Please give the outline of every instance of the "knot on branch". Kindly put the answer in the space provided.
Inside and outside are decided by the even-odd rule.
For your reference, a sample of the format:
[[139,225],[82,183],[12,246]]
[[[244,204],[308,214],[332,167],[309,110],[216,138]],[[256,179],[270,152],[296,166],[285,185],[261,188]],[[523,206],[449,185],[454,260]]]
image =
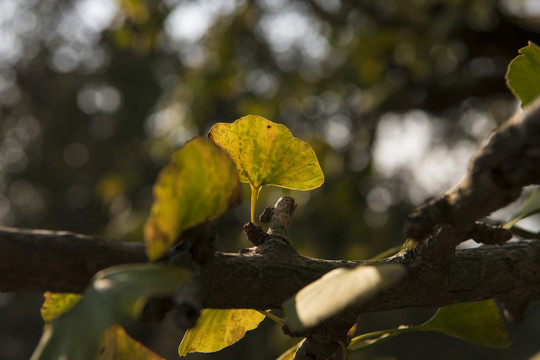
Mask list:
[[447,222],[447,218],[449,211],[449,204],[446,198],[444,197],[437,199],[430,199],[423,204],[417,207],[409,216],[405,226],[405,231],[407,238],[413,239],[418,241],[421,240],[431,233],[435,225]]
[[256,246],[258,246],[262,244],[267,241],[270,237],[267,233],[265,233],[261,227],[252,223],[253,222],[250,222],[244,225],[244,231],[249,241]]
[[455,247],[467,237],[464,234],[448,224],[440,224],[434,226],[433,230],[426,237],[419,241],[409,238],[404,248],[405,250],[402,255],[407,263],[412,266],[417,268],[434,267],[440,268],[448,265],[451,261],[455,254]]
[[299,333],[293,332],[285,325],[282,329],[285,335],[296,337],[303,336],[307,338],[297,351],[293,359],[295,360],[314,359],[343,359],[344,353],[351,340],[351,336],[349,335],[349,331],[353,326],[356,320],[356,312],[352,309],[348,309],[339,315],[323,322],[314,327]]
[[264,223],[269,223],[268,231],[265,233],[260,226],[258,226],[250,222],[244,225],[244,230],[250,242],[257,246],[261,245],[269,239],[272,238],[277,238],[289,244],[288,237],[288,231],[290,220],[297,206],[293,197],[288,196],[284,196],[279,198],[274,207],[270,207],[266,208],[260,217],[260,221]]
[[473,226],[467,235],[471,238],[478,243],[481,243],[489,245],[502,245],[512,238],[512,232],[500,226],[492,226],[484,223],[477,222]]

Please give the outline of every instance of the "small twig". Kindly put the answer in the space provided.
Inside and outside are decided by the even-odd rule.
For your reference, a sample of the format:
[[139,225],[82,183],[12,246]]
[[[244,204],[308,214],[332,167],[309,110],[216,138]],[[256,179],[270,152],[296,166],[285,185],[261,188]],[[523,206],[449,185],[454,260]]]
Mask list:
[[270,235],[281,238],[288,243],[288,231],[290,220],[297,206],[293,197],[287,196],[282,196],[275,204],[272,216],[270,220],[269,228],[267,232]]
[[269,238],[268,234],[264,232],[260,226],[256,225],[252,222],[250,222],[244,225],[244,231],[246,234],[248,239],[253,245],[258,246],[262,244]]
[[514,234],[525,239],[533,239],[540,240],[540,232],[537,233],[531,232],[520,227],[514,226],[509,230]]
[[491,245],[502,245],[512,238],[512,232],[500,226],[492,226],[484,223],[476,222],[468,233],[467,235],[478,243],[481,243]]

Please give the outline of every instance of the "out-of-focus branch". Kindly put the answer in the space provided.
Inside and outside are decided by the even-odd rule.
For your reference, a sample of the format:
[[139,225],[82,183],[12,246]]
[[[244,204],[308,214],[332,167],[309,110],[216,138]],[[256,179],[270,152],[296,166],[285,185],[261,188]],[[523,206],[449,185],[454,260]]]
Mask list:
[[469,231],[476,221],[503,207],[516,200],[520,196],[523,186],[540,183],[540,97],[522,112],[515,115],[490,136],[487,141],[476,153],[469,164],[467,173],[461,182],[444,194],[441,198],[433,200],[421,206],[410,216],[406,229],[406,233],[409,238],[420,240],[429,234],[436,224],[449,224],[456,230],[464,232]]

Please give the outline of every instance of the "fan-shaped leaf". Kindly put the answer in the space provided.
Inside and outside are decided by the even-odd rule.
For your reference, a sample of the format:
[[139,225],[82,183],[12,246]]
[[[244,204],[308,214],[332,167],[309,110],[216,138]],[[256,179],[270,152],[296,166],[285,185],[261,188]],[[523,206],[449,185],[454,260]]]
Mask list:
[[512,92],[521,102],[523,107],[524,107],[535,99],[540,93],[540,47],[529,40],[528,46],[525,47],[519,50],[520,54],[512,60],[508,67],[506,75],[506,81],[508,86]]
[[92,283],[85,291],[82,297],[73,308],[52,321],[45,329],[39,344],[32,356],[31,360],[58,359],[83,360],[91,359],[96,355],[102,335],[111,325],[139,315],[145,298],[149,296],[169,294],[173,292],[183,283],[187,282],[190,276],[189,271],[183,268],[160,265],[135,264],[114,267],[102,271],[96,274]]
[[396,283],[406,272],[406,268],[402,265],[393,263],[376,266],[362,266],[352,269],[339,268],[332,271],[300,290],[294,297],[290,298],[282,305],[287,317],[287,325],[292,331],[297,331],[314,326],[320,322],[338,313],[348,306],[354,303],[359,304],[369,299],[378,292]]
[[486,300],[484,301],[468,303],[461,303],[440,308],[434,316],[425,323],[419,326],[418,329],[424,331],[437,331],[469,342],[477,345],[495,348],[505,348],[511,345],[504,326],[504,322],[497,306],[493,300]]
[[166,360],[129,336],[121,326],[116,325],[109,328],[106,332],[102,340],[103,345],[101,349],[100,354],[97,360]]
[[224,212],[228,207],[241,201],[242,197],[242,189],[234,163],[224,151],[206,138],[198,137],[188,142],[180,149],[173,154],[169,163],[160,173],[154,187],[154,201],[149,218],[144,228],[147,253],[150,260],[154,260],[160,257],[177,239],[184,230],[205,221],[215,218]]
[[461,303],[440,308],[432,318],[423,324],[416,326],[401,326],[395,329],[384,330],[360,335],[352,339],[348,347],[348,351],[357,351],[383,342],[393,337],[407,332],[422,331],[431,331],[440,332],[472,343],[477,345],[496,348],[507,348],[511,343],[504,327],[504,322],[496,305],[493,300],[484,300],[484,301],[469,303]]
[[196,326],[190,329],[186,332],[178,349],[179,356],[183,356],[193,352],[209,353],[218,351],[235,343],[244,337],[245,333],[250,330],[257,328],[259,324],[265,317],[265,315],[255,310],[241,309],[228,310],[216,309],[203,309]]
[[250,115],[239,119],[232,123],[219,123],[214,125],[209,132],[209,137],[229,154],[236,164],[242,182],[250,183],[252,191],[252,222],[254,218],[255,201],[262,186],[273,185],[289,189],[304,190],[309,190],[319,187],[324,181],[324,177],[315,153],[310,145],[299,139],[294,137],[286,126],[272,122],[260,116]]

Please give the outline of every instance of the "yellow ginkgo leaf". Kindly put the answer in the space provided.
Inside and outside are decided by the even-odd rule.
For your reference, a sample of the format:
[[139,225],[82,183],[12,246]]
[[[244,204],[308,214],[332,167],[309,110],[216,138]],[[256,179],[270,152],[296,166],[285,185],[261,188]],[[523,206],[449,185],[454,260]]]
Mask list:
[[186,332],[178,349],[179,356],[183,356],[193,352],[209,353],[218,351],[235,343],[244,337],[245,333],[250,330],[257,328],[259,324],[266,316],[259,311],[248,309],[203,309],[195,327],[190,329]]
[[108,329],[103,337],[99,356],[98,356],[97,360],[165,360],[165,359],[153,352],[142,344],[129,336],[121,326],[115,325]]
[[273,185],[285,188],[299,190],[310,190],[321,186],[324,181],[324,176],[314,151],[309,144],[293,136],[286,126],[272,122],[260,116],[250,115],[239,119],[233,123],[219,123],[214,125],[209,132],[209,137],[229,154],[236,164],[242,182],[249,183],[252,190],[252,222],[254,217],[254,202],[262,185]]
[[180,149],[173,154],[169,163],[160,173],[154,187],[154,203],[152,207],[150,216],[145,225],[144,231],[148,257],[151,261],[159,258],[177,239],[184,230],[203,222],[215,218],[220,215],[232,205],[240,202],[242,198],[242,189],[234,163],[222,149],[204,137],[196,137],[188,142]]
[[81,294],[67,293],[54,293],[48,291],[44,293],[44,302],[41,308],[41,316],[45,323],[48,323],[70,309],[78,302],[81,297]]

